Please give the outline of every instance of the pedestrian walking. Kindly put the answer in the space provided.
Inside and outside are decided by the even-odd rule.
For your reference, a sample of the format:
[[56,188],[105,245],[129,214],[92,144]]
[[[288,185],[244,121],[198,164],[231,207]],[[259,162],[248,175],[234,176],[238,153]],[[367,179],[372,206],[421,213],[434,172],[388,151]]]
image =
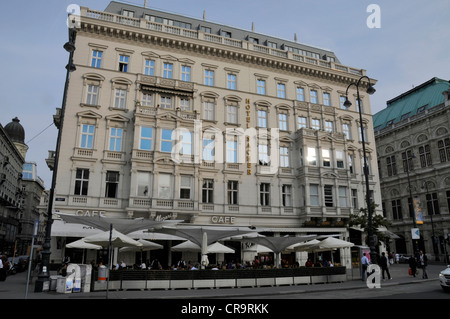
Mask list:
[[408,262],[410,269],[410,276],[411,274],[414,278],[416,276],[417,268],[417,262],[413,255],[411,256],[408,261]]
[[383,281],[385,278],[385,273],[386,271],[389,280],[393,279],[392,278],[389,271],[388,264],[388,260],[385,254],[385,252],[382,252],[382,255],[380,261],[380,265],[382,269],[382,275]]
[[428,279],[428,276],[426,271],[427,263],[427,256],[422,252],[424,251],[420,251],[419,258],[419,262],[420,266],[422,269],[422,279]]
[[367,270],[367,269],[369,265],[369,261],[366,255],[366,253],[363,253],[363,256],[361,260],[362,270],[362,281],[365,281]]
[[395,258],[396,264],[399,264],[399,259],[400,255],[397,253],[395,253]]

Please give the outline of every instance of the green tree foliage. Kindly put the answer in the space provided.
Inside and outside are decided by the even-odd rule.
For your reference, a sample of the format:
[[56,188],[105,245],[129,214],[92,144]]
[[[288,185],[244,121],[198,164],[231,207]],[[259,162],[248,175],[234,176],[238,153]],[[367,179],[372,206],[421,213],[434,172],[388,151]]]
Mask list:
[[[379,241],[386,243],[387,238],[384,233],[379,231],[378,229],[384,226],[386,228],[392,224],[380,214],[375,214],[375,209],[378,205],[372,202],[371,206],[372,216],[372,225],[373,233]],[[368,235],[369,231],[368,224],[368,213],[366,208],[360,208],[359,212],[355,214],[350,214],[349,219],[349,224],[348,222],[349,227],[356,226],[362,229],[367,234],[366,239],[366,244],[368,244],[369,237]]]

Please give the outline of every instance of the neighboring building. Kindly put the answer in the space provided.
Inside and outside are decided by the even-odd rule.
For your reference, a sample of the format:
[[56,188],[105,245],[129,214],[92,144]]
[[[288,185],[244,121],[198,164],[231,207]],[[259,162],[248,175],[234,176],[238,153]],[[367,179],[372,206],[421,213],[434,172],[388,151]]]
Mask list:
[[[387,108],[374,115],[374,124],[381,183],[383,212],[392,223],[390,230],[400,237],[391,246],[391,250],[396,252],[413,254],[413,245],[411,231],[414,226],[414,218],[411,202],[422,209],[423,217],[423,224],[417,223],[420,233],[419,248],[425,251],[433,260],[437,255],[441,261],[446,249],[450,249],[444,242],[450,232],[450,98],[450,85],[449,81],[436,78],[432,79],[387,102]],[[409,189],[408,174],[411,186]],[[438,237],[433,242],[433,236]],[[420,217],[415,220],[420,222]]]
[[[362,167],[362,146],[359,140],[359,115],[354,87],[349,91],[350,110],[343,106],[347,86],[367,73],[363,70],[342,65],[333,52],[227,26],[112,1],[104,12],[81,7],[81,25],[76,38],[74,58],[76,69],[71,75],[63,124],[55,198],[55,210],[75,214],[100,214],[113,217],[173,218],[200,225],[229,225],[261,227],[276,235],[318,233],[337,234],[346,239],[350,238],[346,223],[350,214],[365,204],[365,185]],[[370,186],[375,202],[381,203],[370,103],[368,94],[361,96],[370,170]],[[171,153],[173,146],[177,150],[175,156]],[[49,164],[55,159],[52,152]],[[361,83],[367,89],[367,80]]]

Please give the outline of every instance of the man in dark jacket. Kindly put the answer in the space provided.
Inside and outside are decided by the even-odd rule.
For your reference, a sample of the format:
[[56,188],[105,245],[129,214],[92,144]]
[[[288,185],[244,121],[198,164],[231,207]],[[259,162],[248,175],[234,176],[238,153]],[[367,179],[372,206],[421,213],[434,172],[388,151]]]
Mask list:
[[423,279],[427,279],[428,278],[426,270],[427,264],[427,256],[422,252],[424,251],[420,251],[419,260],[418,260],[420,267],[421,269],[422,267],[422,277]]
[[411,274],[414,278],[415,277],[417,268],[417,262],[415,258],[413,257],[415,256],[411,256],[408,261],[410,269],[411,269]]
[[385,252],[382,252],[382,256],[380,260],[380,265],[382,269],[382,275],[383,281],[385,278],[385,273],[386,271],[389,280],[392,279],[388,268],[388,260],[386,256],[385,257]]

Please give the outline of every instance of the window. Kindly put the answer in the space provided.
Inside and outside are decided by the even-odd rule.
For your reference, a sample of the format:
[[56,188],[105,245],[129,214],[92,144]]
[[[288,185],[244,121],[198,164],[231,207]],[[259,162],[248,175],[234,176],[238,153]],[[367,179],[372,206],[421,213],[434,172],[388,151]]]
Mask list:
[[114,108],[123,109],[125,109],[126,105],[126,101],[127,91],[124,89],[117,89],[119,88],[115,89],[115,95]]
[[324,185],[324,202],[326,207],[332,207],[334,206],[333,201],[333,186],[331,185]]
[[363,124],[363,126],[358,126],[359,137],[359,141],[363,142],[363,133],[364,135],[364,139],[366,142],[368,138],[367,130],[367,126],[366,128]]
[[88,194],[89,174],[89,169],[83,169],[77,168],[76,173],[75,180],[75,184],[74,195],[83,196],[87,196]]
[[359,112],[361,108],[361,113],[364,113],[364,105],[362,100],[358,100],[358,98],[356,101],[358,113]]
[[202,185],[202,203],[213,203],[213,196],[214,184],[214,180],[212,179],[204,179]]
[[117,198],[118,187],[119,179],[119,172],[113,171],[107,171],[106,174],[106,184],[105,197],[108,198]]
[[153,104],[153,95],[150,93],[143,93],[142,96],[141,105],[144,106],[152,106]]
[[233,105],[228,105],[227,108],[227,122],[230,123],[237,124],[237,106]]
[[183,81],[190,82],[191,78],[191,67],[189,66],[182,66],[181,69],[181,80]]
[[307,124],[307,119],[308,118],[299,116],[298,119],[298,129],[305,128],[307,127],[306,122]]
[[344,133],[344,136],[345,134],[347,140],[350,140],[351,139],[350,128],[350,124],[346,123],[343,123],[342,126],[342,133]]
[[253,37],[249,37],[248,40],[250,42],[255,44],[259,44],[259,39]]
[[163,78],[167,78],[172,79],[173,75],[173,64],[165,62],[163,65]]
[[142,150],[146,150],[151,151],[152,149],[153,129],[154,128],[146,127],[141,127],[140,138],[140,149]]
[[171,109],[172,107],[172,97],[170,96],[161,96],[160,99],[160,108],[163,109]]
[[94,125],[83,124],[82,127],[81,139],[80,146],[82,148],[86,148],[91,149],[93,148],[94,130]]
[[238,203],[238,182],[236,181],[228,181],[227,185],[228,203],[228,204],[233,205],[237,205]]
[[221,31],[220,35],[223,37],[229,38],[233,37],[231,35],[231,32],[226,31],[222,30]]
[[201,26],[201,31],[205,33],[209,33],[209,35],[212,31],[210,27]]
[[352,199],[352,206],[353,208],[358,210],[359,209],[358,204],[358,200],[357,189],[351,189]]
[[261,183],[260,186],[260,205],[263,206],[270,206],[270,184],[268,183]]
[[214,139],[203,138],[203,159],[204,161],[213,162],[215,158],[214,155],[214,147],[215,149],[214,141],[215,143]]
[[119,71],[123,72],[127,72],[128,70],[129,56],[123,55],[119,55]]
[[214,114],[214,108],[215,110],[214,103],[212,102],[205,102],[204,105],[204,118],[205,120],[209,120],[213,121],[215,119]]
[[173,197],[172,192],[172,176],[168,174],[159,174],[158,181],[158,198],[165,199],[170,199]]
[[226,147],[227,155],[226,159],[228,163],[237,163],[237,141],[233,139],[234,140],[228,140],[226,144]]
[[155,68],[155,61],[150,59],[146,59],[145,61],[144,72],[145,75],[154,76],[155,72],[153,71],[155,71],[154,66]]
[[192,155],[192,149],[193,135],[191,132],[183,131],[182,130],[181,137],[181,154],[184,155]]
[[151,194],[149,190],[150,184],[150,173],[146,172],[138,172],[137,175],[137,196],[150,197]]
[[312,90],[311,89],[310,94],[311,103],[317,104],[318,103],[317,96],[317,92],[316,90]]
[[311,122],[311,128],[316,130],[320,130],[321,126],[320,125],[320,119],[312,119]]
[[346,100],[346,96],[341,96],[339,97],[340,109],[346,110],[347,109],[344,105],[344,104]]
[[388,174],[388,176],[392,176],[397,175],[396,160],[395,156],[393,154],[392,156],[388,156],[386,159],[387,168]]
[[287,115],[288,114],[281,113],[277,116],[279,117],[279,129],[282,130],[286,131],[288,130]]
[[25,163],[23,166],[22,177],[24,179],[33,179],[33,165],[29,163]]
[[277,43],[271,42],[272,41],[267,41],[267,46],[271,48],[277,49]]
[[336,151],[336,167],[339,168],[344,168],[344,152],[342,151]]
[[331,121],[325,121],[325,131],[329,132],[333,132],[333,122]]
[[296,89],[296,97],[298,101],[305,101],[304,92],[304,88],[298,87]]
[[391,202],[392,208],[392,212],[393,216],[392,216],[394,220],[403,219],[402,215],[402,211],[401,202],[400,200],[392,200]]
[[325,106],[329,106],[331,105],[330,98],[330,93],[323,93],[323,103]]
[[311,147],[308,147],[308,151],[307,160],[309,165],[316,166],[317,157],[316,154],[316,149]]
[[109,151],[115,151],[120,152],[122,143],[123,129],[119,128],[110,128],[110,134],[109,147]]
[[285,84],[281,83],[277,83],[277,97],[282,98],[286,98],[286,91]]
[[124,9],[122,13],[122,15],[128,17],[133,18],[134,16],[134,12],[132,11],[126,10]]
[[182,174],[180,182],[180,199],[191,199],[191,191],[192,185],[191,187],[192,177],[190,176],[183,176]]
[[440,140],[438,141],[438,145],[440,161],[443,162],[450,161],[450,138],[446,138],[445,140]]
[[339,194],[339,206],[342,207],[348,207],[347,198],[347,188],[343,186],[339,186],[338,190]]
[[205,70],[204,77],[204,84],[207,86],[214,86],[214,71],[212,70]]
[[172,149],[172,130],[164,129],[162,129],[161,142],[161,152],[167,152],[171,153]]
[[257,93],[261,95],[265,95],[266,93],[266,81],[261,79],[258,79],[257,82]]
[[348,162],[349,170],[351,174],[354,174],[354,167],[353,169],[354,158],[353,160],[354,156],[350,154],[348,156]]
[[437,193],[432,193],[430,194],[426,194],[427,208],[427,213],[429,216],[432,215],[440,214],[440,210],[439,206],[438,195]]
[[319,188],[317,184],[311,184],[310,187],[310,205],[313,206],[319,206]]
[[292,186],[290,185],[282,185],[282,205],[286,207],[291,207],[292,205]]
[[419,151],[421,166],[422,168],[433,165],[432,164],[431,154],[430,151],[430,146],[428,145],[423,146],[419,147]]
[[236,75],[234,74],[228,74],[227,77],[227,88],[231,90],[236,90]]
[[180,98],[179,106],[181,111],[190,111],[191,107],[190,106],[190,99],[186,98]]
[[280,167],[288,167],[290,166],[289,159],[289,151],[288,147],[280,147]]
[[263,110],[258,110],[258,127],[265,128],[267,128],[267,111]]
[[91,67],[97,68],[101,68],[101,64],[103,52],[102,51],[94,50],[92,52]]
[[322,149],[322,154],[323,166],[325,167],[329,167],[331,166],[330,157],[330,151],[326,149]]
[[412,158],[413,158],[411,149],[407,151],[402,153],[402,157],[403,165],[404,172],[411,171],[414,169],[413,164]]
[[262,165],[269,165],[269,158],[268,149],[268,145],[263,143],[268,143],[265,141],[261,144],[259,144],[258,147],[258,156],[259,164]]
[[97,85],[88,85],[87,89],[86,104],[91,105],[96,105],[98,104],[98,100],[99,86]]

